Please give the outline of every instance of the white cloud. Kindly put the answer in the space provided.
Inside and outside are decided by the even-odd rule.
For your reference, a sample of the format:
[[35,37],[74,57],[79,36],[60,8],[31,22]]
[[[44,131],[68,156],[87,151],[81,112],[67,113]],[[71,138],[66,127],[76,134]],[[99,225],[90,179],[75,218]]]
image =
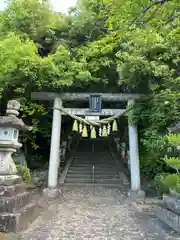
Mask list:
[[50,0],[51,4],[52,2],[53,8],[54,10],[58,12],[58,11],[60,12],[64,12],[66,13],[68,9],[76,4],[77,0]]
[[0,10],[3,10],[5,6],[5,0],[0,0]]
[[[77,0],[50,0],[51,3],[53,7],[54,11],[64,12],[67,13],[68,8],[74,6],[76,4]],[[0,10],[3,10],[5,6],[5,0],[0,0]]]

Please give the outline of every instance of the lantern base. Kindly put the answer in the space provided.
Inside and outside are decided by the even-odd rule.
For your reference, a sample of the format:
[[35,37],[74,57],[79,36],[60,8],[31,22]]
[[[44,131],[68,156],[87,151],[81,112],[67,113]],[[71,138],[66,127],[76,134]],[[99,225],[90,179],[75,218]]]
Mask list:
[[144,201],[145,197],[145,192],[141,190],[136,190],[138,191],[131,190],[128,194],[129,198],[133,201],[139,202]]
[[20,176],[14,175],[6,175],[4,176],[0,176],[0,227],[1,227],[0,231],[9,232],[15,232],[15,233],[24,229],[28,226],[30,221],[32,221],[36,219],[40,213],[41,209],[39,203],[37,202],[31,201],[33,196],[31,192],[27,191],[25,183],[24,184]]

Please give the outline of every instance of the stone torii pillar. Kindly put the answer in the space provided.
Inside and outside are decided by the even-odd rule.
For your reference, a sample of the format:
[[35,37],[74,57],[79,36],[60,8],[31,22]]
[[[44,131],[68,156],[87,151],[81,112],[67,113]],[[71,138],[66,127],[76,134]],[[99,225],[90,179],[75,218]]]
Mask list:
[[48,184],[48,188],[44,189],[43,191],[46,196],[52,198],[56,197],[60,194],[60,190],[58,187],[58,174],[60,163],[60,155],[59,151],[60,147],[61,127],[61,120],[62,118],[60,109],[62,106],[62,102],[60,98],[56,98],[54,99],[53,118],[52,126],[51,143],[50,156],[49,165]]
[[[129,193],[130,198],[135,199],[142,199],[145,197],[145,193],[141,190],[140,177],[140,172],[139,155],[138,138],[138,134],[137,125],[133,124],[131,121],[131,111],[129,112],[128,121],[129,139],[129,144],[130,162],[131,181],[131,189]],[[129,100],[128,102],[128,106],[131,106],[135,104],[134,100]]]

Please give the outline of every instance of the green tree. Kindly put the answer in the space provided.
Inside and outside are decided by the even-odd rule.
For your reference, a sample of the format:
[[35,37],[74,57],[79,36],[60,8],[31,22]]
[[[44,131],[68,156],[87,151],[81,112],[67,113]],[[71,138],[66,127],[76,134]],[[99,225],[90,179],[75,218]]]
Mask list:
[[9,31],[13,31],[17,34],[21,35],[21,37],[29,38],[33,40],[36,40],[44,36],[47,32],[56,27],[59,23],[60,18],[58,18],[57,14],[53,13],[50,5],[48,1],[28,0],[29,1],[23,0],[9,0],[8,3],[8,7],[3,11],[2,16],[1,31],[1,35],[3,32],[3,34]]
[[[146,165],[156,175],[155,169],[162,170],[163,164],[159,164],[166,148],[165,136],[167,127],[180,116],[179,96],[180,84],[180,35],[179,26],[180,22],[179,9],[179,0],[165,1],[161,4],[157,1],[143,0],[116,1],[112,0],[79,0],[76,6],[70,10],[68,15],[53,12],[48,1],[28,0],[10,0],[8,6],[0,15],[1,22],[0,27],[0,54],[1,58],[0,71],[0,77],[2,102],[11,97],[19,98],[22,103],[23,116],[26,121],[34,125],[34,131],[27,137],[36,149],[40,144],[36,137],[49,141],[50,127],[46,130],[45,125],[50,126],[49,121],[50,104],[40,105],[30,101],[30,92],[47,90],[54,91],[75,91],[134,92],[149,94],[148,100],[137,103],[134,112],[134,120],[138,122],[140,131],[141,153],[141,165],[144,170]],[[42,116],[44,124],[42,124]]]

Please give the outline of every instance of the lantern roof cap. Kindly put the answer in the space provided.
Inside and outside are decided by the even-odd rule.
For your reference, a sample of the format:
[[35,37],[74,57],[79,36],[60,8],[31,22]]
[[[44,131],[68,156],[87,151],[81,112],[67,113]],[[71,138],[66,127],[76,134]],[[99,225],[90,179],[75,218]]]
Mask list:
[[13,127],[23,131],[28,131],[32,130],[32,127],[27,126],[21,119],[17,117],[19,115],[20,103],[18,101],[14,100],[9,100],[7,104],[6,116],[0,116],[0,126]]

